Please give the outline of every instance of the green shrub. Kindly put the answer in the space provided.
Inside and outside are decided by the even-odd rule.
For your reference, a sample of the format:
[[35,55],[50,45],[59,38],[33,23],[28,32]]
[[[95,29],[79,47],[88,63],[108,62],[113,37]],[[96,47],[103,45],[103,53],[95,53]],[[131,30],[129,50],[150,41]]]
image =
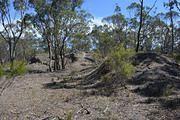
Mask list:
[[110,55],[110,64],[113,70],[115,70],[115,72],[119,73],[124,76],[127,77],[131,77],[134,73],[135,70],[133,65],[131,63],[131,58],[134,54],[134,50],[130,49],[125,49],[122,43],[121,45],[120,45],[113,50],[112,51]]
[[172,53],[168,54],[168,57],[172,58],[174,60],[178,63],[180,63],[180,53]]
[[67,116],[66,120],[72,120],[73,116],[73,112],[71,111],[70,110],[67,114]]
[[112,77],[110,74],[108,74],[101,77],[102,82],[107,83],[109,83],[111,81]]
[[0,64],[0,76],[1,78],[4,74],[4,71],[2,66]]
[[127,77],[131,77],[134,73],[135,71],[134,66],[130,63],[126,63],[122,64],[121,68],[122,66],[121,70],[121,74]]
[[14,76],[21,75],[25,74],[27,70],[26,67],[26,62],[22,61],[14,61],[12,65],[11,64],[10,76]]
[[100,62],[104,59],[102,55],[99,50],[96,50],[92,55],[94,59],[95,59],[97,63],[102,63]]
[[174,58],[176,61],[176,62],[180,63],[180,54],[174,54]]
[[163,91],[163,96],[167,96],[165,97],[170,96],[173,92],[174,88],[175,87],[171,85],[167,85]]

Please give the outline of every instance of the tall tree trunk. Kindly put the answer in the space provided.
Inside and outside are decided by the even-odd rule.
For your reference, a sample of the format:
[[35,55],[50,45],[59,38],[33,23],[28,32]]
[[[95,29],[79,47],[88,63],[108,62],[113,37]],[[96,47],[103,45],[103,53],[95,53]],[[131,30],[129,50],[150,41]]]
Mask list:
[[10,67],[11,71],[12,70],[14,65],[13,66],[14,61],[13,56],[13,50],[12,41],[8,41],[9,49],[9,53]]
[[60,66],[59,61],[60,61],[58,53],[58,48],[56,43],[55,48],[55,52],[54,50],[55,59],[54,68],[55,72],[56,70],[60,70]]
[[62,69],[65,69],[65,41],[66,37],[65,37],[62,42],[62,45],[60,50],[61,64]]
[[[55,72],[56,70],[60,70],[61,66],[60,68],[60,63],[59,50],[59,45],[58,36],[56,35],[58,35],[55,31],[54,36],[55,41],[54,45],[55,43],[54,56],[55,60],[54,64],[54,68]],[[55,28],[55,30],[56,30],[56,29]]]
[[9,48],[9,59],[11,62],[12,58],[12,46],[11,41],[8,42]]
[[49,58],[49,71],[52,72],[52,49],[51,42],[48,38],[47,40],[48,44],[48,48]]
[[[169,49],[167,48],[168,44],[167,46],[168,42],[169,31],[170,31],[168,27],[167,26],[167,30],[165,35],[164,46],[164,53],[168,53],[169,51]],[[168,49],[168,50],[167,51],[167,49]]]
[[174,25],[173,18],[172,7],[170,5],[170,14],[171,28],[171,51],[173,54],[174,48]]
[[141,0],[141,7],[140,20],[139,25],[140,23],[137,37],[137,38],[136,52],[140,51],[139,50],[140,42],[141,31],[143,22],[143,6],[144,8],[143,2],[144,4],[143,0]]

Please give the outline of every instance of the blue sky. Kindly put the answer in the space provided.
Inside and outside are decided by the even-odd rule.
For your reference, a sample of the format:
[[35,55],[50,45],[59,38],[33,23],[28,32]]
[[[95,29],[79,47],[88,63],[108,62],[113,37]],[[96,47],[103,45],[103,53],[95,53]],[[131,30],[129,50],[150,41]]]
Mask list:
[[[126,10],[126,7],[130,5],[133,2],[137,2],[140,0],[84,0],[84,2],[82,8],[89,12],[90,13],[94,16],[96,20],[99,20],[103,18],[104,17],[106,17],[112,15],[114,11],[116,3],[118,3],[118,4],[121,8],[122,13],[127,17],[131,16],[130,15],[128,10]],[[163,3],[167,1],[168,0],[157,0],[156,6],[157,8],[157,12],[165,12],[166,10],[163,5]],[[145,6],[150,6],[150,7],[154,4],[155,0],[144,0],[145,2]]]

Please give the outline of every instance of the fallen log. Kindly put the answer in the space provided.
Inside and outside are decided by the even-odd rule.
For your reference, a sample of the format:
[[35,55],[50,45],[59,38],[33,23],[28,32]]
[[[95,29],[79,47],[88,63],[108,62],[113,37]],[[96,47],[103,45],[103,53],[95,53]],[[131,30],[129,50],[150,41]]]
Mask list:
[[107,59],[105,59],[100,65],[93,70],[85,74],[76,76],[74,77],[71,76],[70,79],[75,80],[83,80],[83,83],[82,84],[90,83],[94,81],[94,80],[98,80],[102,76],[110,72],[111,71],[110,68],[109,64],[107,63]]

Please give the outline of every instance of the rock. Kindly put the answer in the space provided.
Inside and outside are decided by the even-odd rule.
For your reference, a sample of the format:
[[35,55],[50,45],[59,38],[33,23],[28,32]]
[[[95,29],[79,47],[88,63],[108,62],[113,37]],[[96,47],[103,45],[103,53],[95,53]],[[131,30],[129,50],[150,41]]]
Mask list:
[[40,59],[35,57],[31,57],[29,60],[30,63],[28,64],[38,63],[42,63]]

